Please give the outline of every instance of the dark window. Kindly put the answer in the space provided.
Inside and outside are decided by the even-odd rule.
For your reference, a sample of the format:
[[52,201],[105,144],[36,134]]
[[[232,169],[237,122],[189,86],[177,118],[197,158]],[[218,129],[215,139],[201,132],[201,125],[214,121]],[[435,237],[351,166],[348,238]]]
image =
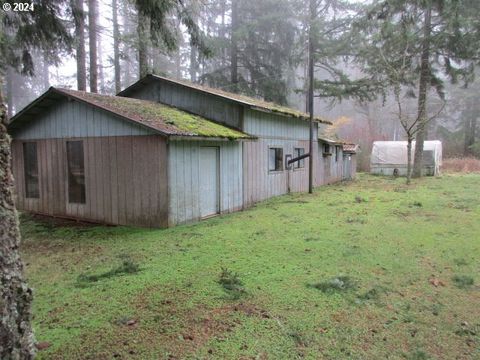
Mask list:
[[323,146],[323,152],[326,154],[330,153],[330,145],[325,143]]
[[84,162],[83,141],[67,141],[67,150],[68,172],[68,187],[69,203],[85,203],[85,181]]
[[[303,148],[294,148],[294,158],[296,158],[305,154],[305,149]],[[294,168],[304,168],[305,166],[305,158],[294,163]]]
[[283,169],[283,149],[281,148],[270,148],[269,151],[269,171],[282,171]]
[[39,198],[39,184],[38,167],[37,148],[37,144],[34,142],[27,142],[23,144],[24,162],[25,184],[25,190],[26,198]]

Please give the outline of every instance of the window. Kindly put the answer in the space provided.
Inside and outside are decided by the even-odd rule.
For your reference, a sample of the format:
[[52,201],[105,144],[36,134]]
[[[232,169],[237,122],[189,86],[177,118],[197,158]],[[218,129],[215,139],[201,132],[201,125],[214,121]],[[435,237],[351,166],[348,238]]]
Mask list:
[[23,144],[24,165],[25,189],[25,194],[26,198],[39,198],[39,184],[38,167],[37,148],[37,144],[34,142],[27,142]]
[[326,143],[324,143],[323,146],[323,153],[325,154],[329,154],[330,152],[330,145]]
[[[294,148],[294,156],[292,157],[296,158],[305,154],[305,149],[303,148]],[[305,158],[294,163],[294,168],[304,168],[305,166]]]
[[269,148],[269,171],[282,171],[283,169],[283,149],[281,148]]
[[85,181],[84,162],[83,141],[67,141],[67,151],[68,173],[68,194],[70,203],[85,203]]

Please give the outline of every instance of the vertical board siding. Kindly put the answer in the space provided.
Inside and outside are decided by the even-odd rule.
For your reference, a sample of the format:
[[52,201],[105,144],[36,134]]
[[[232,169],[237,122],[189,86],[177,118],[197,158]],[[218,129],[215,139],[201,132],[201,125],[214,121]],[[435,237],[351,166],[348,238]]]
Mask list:
[[199,155],[201,146],[218,147],[220,151],[220,213],[226,213],[240,210],[243,205],[243,199],[242,152],[242,142],[204,141],[170,141],[169,146],[169,167],[168,171],[169,197],[169,226],[201,219],[200,208],[199,188],[202,172]]
[[214,95],[208,94],[192,89],[187,88],[181,85],[159,80],[151,83],[146,84],[140,89],[129,94],[130,97],[159,102],[196,114],[226,125],[237,128],[241,128],[241,122],[240,109],[241,105],[219,98]]
[[12,144],[13,166],[16,188],[16,202],[19,209],[54,216],[65,216],[113,224],[163,227],[167,226],[168,201],[167,196],[167,146],[164,137],[148,136],[74,138],[74,140],[83,140],[84,151],[86,198],[86,204],[68,204],[68,181],[65,142],[70,139],[42,139],[37,141],[40,195],[39,199],[25,199],[23,157],[23,142],[15,139]]
[[[309,139],[309,123],[310,122],[275,114],[267,113],[255,110],[245,109],[244,114],[244,124],[243,131],[249,134],[262,138],[279,138],[284,139],[307,140]],[[314,140],[317,136],[318,130],[318,124],[314,123]]]
[[269,172],[268,167],[268,152],[270,147],[279,147],[283,148],[283,156],[291,154],[293,158],[294,148],[304,148],[306,153],[308,153],[308,141],[302,140],[259,139],[258,141],[245,142],[243,146],[243,165],[245,182],[244,187],[244,200],[245,206],[250,206],[254,203],[271,197],[287,193],[290,189],[291,192],[308,191],[308,159],[305,159],[305,166],[299,169],[285,170],[277,172]]
[[54,106],[37,115],[35,120],[17,130],[12,134],[14,139],[45,139],[75,137],[94,137],[117,136],[133,136],[154,134],[150,130],[137,124],[129,122],[125,120],[100,109],[96,109],[89,105],[76,101],[71,101],[63,100]]

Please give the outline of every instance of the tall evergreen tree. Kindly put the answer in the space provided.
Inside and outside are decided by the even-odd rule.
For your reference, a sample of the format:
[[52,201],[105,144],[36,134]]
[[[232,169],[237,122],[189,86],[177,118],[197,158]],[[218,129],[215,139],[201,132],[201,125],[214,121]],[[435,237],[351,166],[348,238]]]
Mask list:
[[112,0],[112,16],[113,38],[113,43],[114,57],[113,61],[114,69],[114,75],[115,93],[119,93],[121,90],[121,80],[120,57],[120,36],[118,14],[118,0]]
[[89,58],[90,80],[90,92],[97,93],[98,91],[98,64],[97,43],[98,21],[98,0],[88,0],[88,12],[89,34]]
[[[474,62],[478,62],[480,54],[478,44],[480,37],[480,27],[478,23],[480,3],[470,0],[377,0],[366,13],[358,28],[366,34],[368,43],[360,57],[365,65],[365,70],[384,85],[384,89],[391,87],[387,67],[378,65],[385,63],[393,65],[401,52],[408,51],[400,57],[409,59],[407,64],[409,68],[398,81],[408,88],[407,93],[418,98],[416,125],[417,129],[413,176],[421,176],[421,166],[423,158],[423,142],[426,137],[427,125],[431,117],[428,113],[429,89],[434,89],[440,97],[444,98],[444,83],[446,78],[455,83],[461,80],[465,86],[473,79]],[[411,46],[405,47],[407,41]]]
[[24,280],[23,267],[19,252],[20,234],[18,224],[18,218],[13,199],[13,180],[11,168],[10,139],[7,132],[8,119],[2,95],[3,80],[6,68],[10,66],[24,73],[32,75],[34,71],[31,51],[35,48],[51,50],[64,47],[70,49],[71,39],[61,20],[59,2],[53,1],[35,3],[35,12],[0,12],[0,51],[2,55],[0,59],[0,214],[2,214],[0,222],[0,328],[0,359],[32,359],[35,355],[35,342],[31,326],[31,310],[32,292]]
[[82,0],[71,0],[71,4],[72,12],[73,17],[75,26],[75,42],[76,54],[75,54],[77,69],[77,86],[78,90],[86,91],[86,63],[85,40],[85,24],[84,1]]
[[[190,41],[191,45],[197,47],[202,55],[206,56],[210,56],[210,50],[206,43],[205,38],[199,28],[186,2],[179,0],[135,0],[139,20],[138,27],[140,76],[144,76],[149,71],[148,66],[147,44],[146,41],[151,41],[152,45],[157,46],[161,46],[165,51],[170,53],[178,48],[180,38],[176,33],[178,28],[177,19],[185,28],[190,37]],[[148,28],[148,32],[143,30]]]

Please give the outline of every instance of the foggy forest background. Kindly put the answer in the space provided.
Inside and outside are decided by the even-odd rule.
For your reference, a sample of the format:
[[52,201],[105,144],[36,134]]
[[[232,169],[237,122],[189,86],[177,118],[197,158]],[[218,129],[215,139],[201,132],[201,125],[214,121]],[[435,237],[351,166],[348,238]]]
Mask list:
[[[55,50],[60,53],[36,51],[32,59],[35,70],[35,76],[22,75],[11,67],[7,68],[4,85],[10,117],[52,86],[65,87],[113,95],[138,80],[143,74],[152,73],[178,79],[183,79],[224,90],[248,95],[306,111],[308,48],[309,0],[186,0],[179,11],[166,11],[164,28],[169,30],[160,37],[151,32],[151,20],[138,11],[138,2],[126,0],[71,0],[59,2],[59,12],[74,40],[73,51]],[[316,88],[315,113],[335,123],[324,135],[360,144],[361,149],[359,160],[359,170],[367,170],[372,140],[405,140],[405,135],[396,113],[397,106],[393,93],[385,92],[372,97],[368,89],[353,88],[360,83],[366,72],[361,63],[355,60],[355,51],[372,37],[372,32],[361,29],[369,3],[332,0],[323,2],[317,13],[315,32],[319,55],[315,67]],[[429,90],[429,108],[436,109],[444,98],[445,104],[440,114],[428,123],[427,139],[438,139],[444,142],[444,157],[463,156],[480,156],[480,139],[477,122],[480,105],[478,98],[480,82],[472,76],[467,87],[460,81],[446,81],[447,77],[438,71],[437,76],[442,82],[441,89],[432,85]],[[416,111],[416,90],[413,86],[410,95],[404,98],[405,107]]]

